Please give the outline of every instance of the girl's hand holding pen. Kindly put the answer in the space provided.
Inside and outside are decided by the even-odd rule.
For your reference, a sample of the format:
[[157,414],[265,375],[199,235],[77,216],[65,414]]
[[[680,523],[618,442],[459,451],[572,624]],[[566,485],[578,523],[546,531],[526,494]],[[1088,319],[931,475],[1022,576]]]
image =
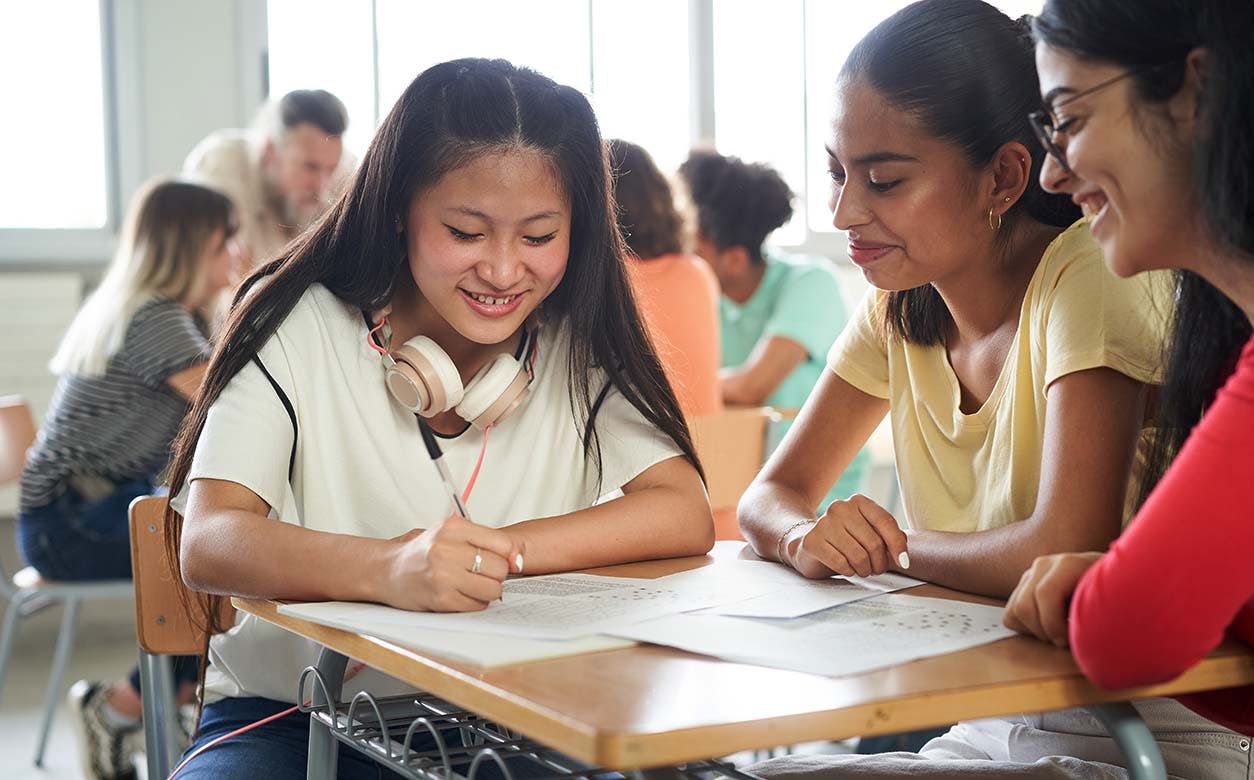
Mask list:
[[395,544],[385,576],[382,601],[390,606],[417,611],[458,612],[482,610],[502,596],[502,583],[510,573],[520,573],[525,551],[523,541],[505,531],[477,525],[455,514],[427,529],[415,529],[392,540]]

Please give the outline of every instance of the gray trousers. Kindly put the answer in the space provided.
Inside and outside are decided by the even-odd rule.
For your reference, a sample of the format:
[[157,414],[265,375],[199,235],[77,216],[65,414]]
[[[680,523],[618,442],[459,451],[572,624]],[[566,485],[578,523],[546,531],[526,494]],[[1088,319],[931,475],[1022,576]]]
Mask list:
[[[875,755],[786,756],[750,766],[748,772],[770,780],[824,780],[920,777],[932,780],[958,780],[962,778],[1008,778],[1040,780],[1070,780],[1074,779],[1127,780],[1123,756],[1100,722],[1083,709],[1070,710],[960,723],[945,734],[927,743],[919,753],[890,753]],[[1249,737],[1241,735],[1204,718],[1171,699],[1148,699],[1133,703],[1155,735],[1170,777],[1191,780],[1254,780]]]

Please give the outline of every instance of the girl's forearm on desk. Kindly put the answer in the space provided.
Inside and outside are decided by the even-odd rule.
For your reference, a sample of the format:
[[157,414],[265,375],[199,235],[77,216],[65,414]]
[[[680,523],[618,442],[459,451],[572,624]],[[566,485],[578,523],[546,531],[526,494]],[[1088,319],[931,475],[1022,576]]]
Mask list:
[[768,560],[779,560],[779,540],[790,529],[795,529],[802,523],[815,520],[814,512],[806,510],[807,502],[804,496],[789,486],[763,480],[754,482],[742,497],[737,509],[741,531],[757,555]]
[[687,461],[677,457],[655,465],[624,487],[624,496],[589,508],[564,515],[526,521],[501,529],[523,539],[526,545],[526,574],[574,570],[644,560],[705,554],[713,547],[714,536],[711,509],[697,473]]
[[376,588],[389,559],[390,541],[315,531],[270,519],[242,509],[217,509],[204,514],[188,513],[195,520],[184,523],[180,560],[184,582],[196,589],[211,593],[249,597],[323,601],[328,600],[377,601]]
[[1082,552],[1104,549],[1118,529],[1117,524],[1094,518],[1092,522],[1069,527],[1045,518],[1031,518],[995,529],[966,533],[923,530],[911,533],[909,539],[911,568],[903,573],[954,589],[1005,599],[1015,588],[1023,574],[1038,556],[1064,552]]

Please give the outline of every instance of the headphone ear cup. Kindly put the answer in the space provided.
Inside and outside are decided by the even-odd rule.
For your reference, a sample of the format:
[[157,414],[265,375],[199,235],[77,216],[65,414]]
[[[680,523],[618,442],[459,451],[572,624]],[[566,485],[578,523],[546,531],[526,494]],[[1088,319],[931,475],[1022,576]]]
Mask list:
[[415,336],[391,354],[395,364],[388,368],[385,377],[385,382],[391,395],[409,411],[428,417],[447,411],[461,403],[464,392],[459,372],[451,359],[434,341],[424,336]]
[[467,386],[461,402],[456,409],[459,416],[481,430],[501,421],[517,408],[529,394],[530,378],[521,363],[510,354],[499,354],[479,371]]

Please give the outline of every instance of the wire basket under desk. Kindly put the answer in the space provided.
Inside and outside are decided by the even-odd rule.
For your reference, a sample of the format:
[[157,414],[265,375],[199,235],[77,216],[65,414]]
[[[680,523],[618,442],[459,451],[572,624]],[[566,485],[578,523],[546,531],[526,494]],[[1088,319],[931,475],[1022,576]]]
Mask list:
[[[623,772],[588,765],[431,694],[422,692],[378,698],[364,691],[335,706],[311,704],[310,686],[320,686],[324,702],[328,688],[317,669],[309,666],[301,676],[299,694],[300,710],[329,728],[331,736],[382,765],[412,780],[538,780],[545,778],[569,780],[605,780],[624,776]],[[674,767],[636,771],[631,776],[680,780],[757,780],[724,761],[707,760]],[[427,744],[414,748],[416,740]]]

